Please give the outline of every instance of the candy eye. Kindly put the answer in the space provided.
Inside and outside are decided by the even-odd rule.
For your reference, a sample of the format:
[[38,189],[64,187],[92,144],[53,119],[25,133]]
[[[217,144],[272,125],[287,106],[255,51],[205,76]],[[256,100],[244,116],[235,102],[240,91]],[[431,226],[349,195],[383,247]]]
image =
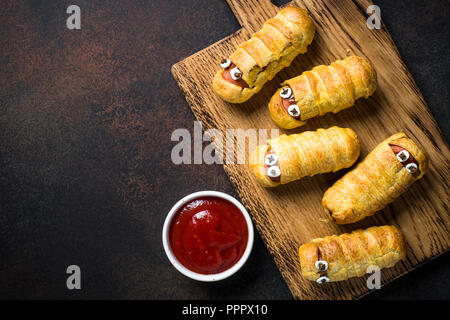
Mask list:
[[231,69],[230,73],[233,80],[239,80],[242,76],[242,72],[237,68],[239,67],[233,67],[235,68]]
[[265,157],[265,165],[270,166],[268,167],[273,166],[277,163],[277,158],[276,154],[272,153],[273,154],[267,154]]
[[267,171],[267,175],[271,178],[276,178],[280,177],[281,174],[280,169],[278,166],[271,166]]
[[326,261],[320,260],[318,261],[316,261],[315,266],[319,271],[326,271],[328,268],[328,263]]
[[220,67],[224,69],[228,69],[231,65],[231,61],[228,59],[223,59],[221,62]]
[[291,97],[292,95],[292,90],[288,87],[283,88],[280,92],[280,96],[284,99],[287,99]]
[[327,276],[326,276],[322,276],[315,281],[320,284],[326,283],[331,281],[330,280]]
[[288,112],[291,116],[295,118],[300,116],[300,111],[297,105],[295,104],[288,106]]
[[410,163],[406,165],[406,169],[409,173],[413,173],[417,172],[418,168],[418,166],[414,163]]
[[396,156],[398,160],[402,163],[403,163],[409,159],[409,152],[407,150],[403,150],[399,152]]

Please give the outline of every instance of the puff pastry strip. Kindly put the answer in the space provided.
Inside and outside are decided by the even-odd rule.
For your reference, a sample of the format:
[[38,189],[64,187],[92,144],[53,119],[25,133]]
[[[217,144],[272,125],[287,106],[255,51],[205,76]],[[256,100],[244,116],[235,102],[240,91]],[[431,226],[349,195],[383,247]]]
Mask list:
[[[341,224],[353,223],[373,214],[392,202],[403,193],[412,183],[421,178],[427,170],[428,164],[427,157],[422,149],[402,132],[400,132],[383,141],[353,169],[336,182],[325,193],[322,200],[322,205],[336,223]],[[406,150],[408,154],[408,160],[403,164],[397,156],[399,150]],[[415,163],[415,172],[411,173],[408,167],[408,163]]]
[[[268,140],[267,144],[258,146],[253,152],[250,157],[250,167],[252,171],[259,183],[266,187],[274,187],[279,185],[288,183],[306,176],[312,176],[316,174],[330,172],[335,172],[341,169],[349,167],[357,160],[360,152],[360,145],[356,134],[353,130],[346,128],[332,127],[327,129],[319,129],[316,131],[308,131],[297,134],[287,135],[281,135],[276,139]],[[266,156],[273,153],[276,157],[276,165],[279,169],[280,175],[277,181],[268,176],[268,166],[266,160]]]
[[[353,277],[360,277],[365,275],[369,266],[375,265],[381,268],[388,268],[394,266],[397,262],[406,258],[406,251],[403,236],[400,230],[394,226],[387,226],[370,227],[364,230],[357,230],[351,233],[346,233],[339,236],[335,235],[315,239],[310,242],[303,245],[299,248],[299,255],[302,275],[308,280],[320,282],[337,281],[346,280]],[[327,266],[320,271],[317,265],[322,261],[326,262]]]
[[227,72],[226,68],[218,71],[213,80],[213,89],[223,100],[233,103],[241,103],[246,101],[259,92],[265,83],[270,80],[282,69],[289,66],[294,58],[299,54],[306,52],[306,48],[313,40],[315,29],[313,22],[306,10],[295,7],[286,7],[279,12],[275,17],[266,21],[261,30],[253,35],[249,40],[241,44],[237,49],[229,58],[229,62],[232,62],[231,69],[236,65],[241,73],[239,80],[245,81],[247,87],[238,84],[238,82],[229,81],[224,78],[224,73]]
[[[306,71],[299,76],[285,81],[282,86],[272,97],[269,104],[269,111],[272,118],[276,124],[282,128],[289,129],[295,128],[305,124],[307,119],[323,115],[330,112],[336,113],[355,104],[355,100],[363,97],[368,98],[376,89],[377,76],[374,67],[367,59],[356,56],[351,56],[345,59],[335,61],[328,66],[322,65],[314,67],[311,71]],[[281,97],[280,93],[288,87],[292,95],[290,99]],[[298,108],[294,116],[287,111],[289,105],[296,105]]]

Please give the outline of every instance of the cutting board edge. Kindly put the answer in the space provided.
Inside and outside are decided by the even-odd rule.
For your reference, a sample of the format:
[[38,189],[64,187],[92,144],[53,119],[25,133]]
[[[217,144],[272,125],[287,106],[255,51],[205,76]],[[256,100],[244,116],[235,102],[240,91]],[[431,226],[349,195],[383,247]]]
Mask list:
[[[181,84],[183,73],[181,70],[181,66],[197,56],[231,38],[246,29],[243,27],[234,33],[218,41],[172,65],[171,70],[172,74],[186,99],[195,117],[199,120],[203,121],[206,115],[202,113],[200,108],[196,106],[193,100],[195,100],[195,96],[190,92],[184,90]],[[441,141],[440,147],[445,147],[444,151],[447,155],[450,151],[449,146],[443,135],[441,130],[431,112],[415,80],[401,56],[399,51],[386,27],[383,24],[384,31],[388,37],[391,44],[394,49],[397,56],[404,68],[404,72],[411,84],[411,86],[416,92],[421,104],[421,108],[426,109],[433,123],[431,125],[437,132]],[[415,264],[411,264],[411,267],[404,267],[404,271],[398,273],[383,284],[383,287],[406,274],[419,268],[426,263],[439,257],[447,253],[449,250],[448,246],[437,254],[425,257]],[[373,292],[374,291],[369,290],[363,292],[362,294],[350,296],[353,298],[359,299]],[[275,257],[273,257],[275,262],[287,285],[290,286],[285,276],[277,262]],[[238,189],[228,171],[224,168],[227,175],[235,190],[239,190]],[[431,126],[427,124],[423,131],[428,130]],[[290,287],[291,294],[295,297],[293,291]],[[239,198],[242,198],[238,191]],[[448,177],[448,172],[444,175]]]

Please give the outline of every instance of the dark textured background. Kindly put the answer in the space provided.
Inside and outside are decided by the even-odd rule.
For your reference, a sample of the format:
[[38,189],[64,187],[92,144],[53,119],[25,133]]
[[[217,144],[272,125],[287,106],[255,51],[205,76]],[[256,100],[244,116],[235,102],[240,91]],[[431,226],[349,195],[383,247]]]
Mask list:
[[[171,132],[177,128],[187,128],[192,132],[194,117],[170,73],[171,64],[238,30],[239,25],[224,0],[182,1],[2,1],[0,8],[0,202],[0,298],[181,298],[290,299],[291,295],[259,236],[250,259],[240,272],[226,281],[210,284],[195,282],[184,277],[171,266],[163,251],[160,232],[167,212],[178,199],[191,192],[208,189],[217,190],[237,196],[221,166],[195,165],[177,166],[171,163],[170,152],[175,143],[170,141]],[[449,32],[449,0],[411,1],[375,1],[381,8],[382,17],[448,142],[450,132],[448,108]],[[369,296],[369,298],[450,298],[450,260],[446,254]],[[66,290],[66,267],[73,263],[82,268],[82,291]],[[66,9],[71,3],[81,6],[81,30],[67,30],[66,25]]]

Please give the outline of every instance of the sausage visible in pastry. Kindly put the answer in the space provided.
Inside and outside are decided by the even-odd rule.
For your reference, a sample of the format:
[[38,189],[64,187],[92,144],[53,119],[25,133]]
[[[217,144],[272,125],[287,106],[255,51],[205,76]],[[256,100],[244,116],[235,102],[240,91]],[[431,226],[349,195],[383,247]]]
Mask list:
[[363,97],[368,98],[376,90],[376,72],[372,65],[367,59],[356,56],[352,56],[343,60],[339,60],[332,63],[328,66],[322,65],[314,67],[311,71],[306,71],[299,76],[285,81],[282,86],[272,97],[269,104],[269,111],[272,118],[276,124],[282,128],[289,129],[295,128],[305,124],[307,119],[323,115],[330,112],[336,113],[355,104],[355,100]]
[[356,222],[381,210],[407,190],[409,186],[424,175],[428,166],[427,158],[423,150],[413,141],[407,137],[404,133],[400,132],[383,141],[354,168],[336,182],[325,193],[322,200],[322,205],[336,223],[343,224]]
[[316,131],[308,131],[297,134],[287,135],[282,135],[276,139],[269,140],[267,144],[258,146],[253,152],[250,157],[250,168],[260,184],[266,187],[272,187],[288,183],[306,176],[312,176],[316,174],[330,172],[335,172],[341,169],[349,167],[357,160],[360,152],[360,146],[359,141],[355,132],[348,128],[332,127],[327,129],[319,129]]
[[306,48],[313,40],[315,29],[313,22],[306,10],[295,7],[285,7],[275,17],[266,21],[261,30],[253,35],[249,40],[241,44],[231,56],[220,63],[221,68],[215,75],[213,82],[213,89],[223,100],[233,103],[241,103],[246,101],[262,89],[265,83],[270,80],[282,69],[289,66],[297,55],[306,52]]
[[364,230],[357,230],[351,233],[346,233],[339,236],[335,235],[315,239],[310,242],[303,245],[299,248],[299,255],[302,275],[305,279],[322,283],[346,280],[353,277],[360,277],[366,274],[369,266],[378,266],[380,269],[392,267],[399,261],[405,259],[406,255],[406,251],[403,236],[400,230],[394,226],[386,226],[371,227]]

